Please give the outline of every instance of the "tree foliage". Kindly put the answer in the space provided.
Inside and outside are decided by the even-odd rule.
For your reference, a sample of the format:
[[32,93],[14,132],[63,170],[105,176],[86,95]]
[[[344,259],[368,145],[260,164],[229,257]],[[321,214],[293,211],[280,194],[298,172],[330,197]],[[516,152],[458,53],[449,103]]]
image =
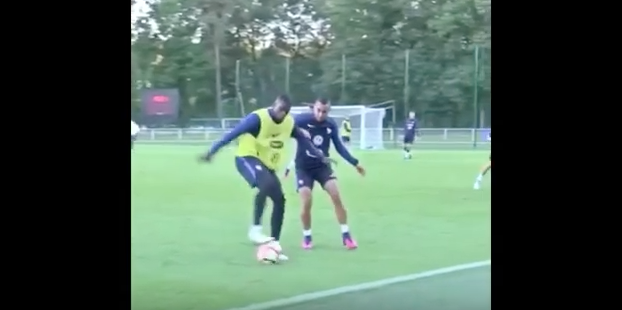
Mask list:
[[[482,110],[490,111],[491,0],[366,0],[148,0],[131,2],[134,9],[141,3],[148,9],[132,22],[132,104],[136,107],[138,89],[142,87],[172,87],[180,89],[182,96],[182,117],[208,116],[237,117],[250,110],[269,104],[277,93],[287,92],[298,102],[312,101],[317,94],[327,96],[340,104],[367,104],[395,100],[400,114],[415,109],[426,121],[428,126],[472,126],[477,91]],[[477,62],[475,55],[476,46],[480,54]]]

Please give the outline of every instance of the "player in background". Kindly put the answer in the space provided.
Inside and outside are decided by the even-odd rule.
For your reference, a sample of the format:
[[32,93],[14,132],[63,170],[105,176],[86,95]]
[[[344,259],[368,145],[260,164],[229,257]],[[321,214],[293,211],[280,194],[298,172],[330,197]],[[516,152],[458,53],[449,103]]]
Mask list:
[[352,133],[351,125],[349,117],[347,117],[342,121],[341,126],[341,139],[343,143],[346,147],[349,147],[351,139],[351,131]]
[[[489,155],[489,160],[486,164],[482,166],[474,184],[474,189],[478,190],[479,189],[481,188],[481,183],[483,179],[483,178],[491,169],[491,152]],[[489,132],[487,136],[487,140],[491,143],[491,132]]]
[[415,112],[411,111],[409,114],[408,118],[405,123],[404,130],[403,134],[404,134],[403,144],[404,154],[404,159],[412,159],[411,149],[418,133],[417,123],[416,116]]
[[[337,219],[341,229],[343,245],[350,250],[358,247],[350,232],[348,224],[347,212],[343,204],[334,173],[330,165],[308,150],[306,146],[299,144],[293,161],[285,172],[285,178],[289,175],[290,170],[295,168],[297,189],[302,202],[301,220],[303,231],[303,238],[302,247],[307,250],[312,248],[311,214],[312,202],[312,191],[315,181],[328,193],[332,201]],[[351,155],[341,141],[338,128],[334,120],[328,117],[331,103],[324,99],[317,99],[313,106],[313,112],[301,114],[295,117],[296,125],[302,128],[306,128],[310,134],[313,145],[319,149],[324,156],[329,157],[329,151],[331,140],[338,154],[356,168],[359,174],[366,175],[363,167],[359,165],[359,161]]]
[[[247,116],[231,131],[220,140],[214,143],[206,154],[200,158],[208,163],[218,151],[236,139],[238,139],[238,145],[235,160],[237,170],[252,188],[258,189],[255,199],[253,224],[249,231],[249,238],[256,243],[266,243],[274,241],[278,244],[281,234],[285,209],[285,198],[281,183],[275,172],[280,167],[284,157],[285,145],[292,137],[296,139],[299,145],[305,146],[311,154],[318,157],[320,161],[327,160],[320,151],[312,145],[307,133],[296,126],[293,117],[289,114],[291,107],[291,102],[288,96],[282,95],[277,98],[272,107],[257,110]],[[271,237],[265,236],[262,232],[261,221],[267,198],[271,199],[273,203],[271,222]],[[287,256],[281,255],[279,260],[288,260]]]
[[131,120],[131,149],[133,149],[133,146],[138,134],[140,130],[140,128],[135,122]]

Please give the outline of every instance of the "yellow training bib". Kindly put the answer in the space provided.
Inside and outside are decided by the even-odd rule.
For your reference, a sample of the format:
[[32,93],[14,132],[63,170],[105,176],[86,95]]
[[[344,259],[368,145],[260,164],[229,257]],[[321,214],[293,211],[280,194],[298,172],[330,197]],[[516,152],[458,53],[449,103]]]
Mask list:
[[291,134],[294,127],[294,120],[291,115],[287,115],[281,123],[274,122],[269,114],[268,109],[260,109],[253,112],[260,118],[260,130],[256,138],[249,134],[240,135],[238,149],[235,155],[240,157],[247,156],[252,156],[258,158],[268,169],[277,170],[280,166],[285,154],[285,144],[287,140],[291,139]]

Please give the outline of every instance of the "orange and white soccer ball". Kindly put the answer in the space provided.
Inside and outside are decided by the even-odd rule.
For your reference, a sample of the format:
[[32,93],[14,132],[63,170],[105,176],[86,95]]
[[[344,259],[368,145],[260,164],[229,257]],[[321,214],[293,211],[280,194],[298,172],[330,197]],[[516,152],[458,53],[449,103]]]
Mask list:
[[270,264],[275,264],[279,262],[279,257],[282,251],[281,247],[278,243],[272,242],[267,243],[259,245],[257,248],[256,256],[258,261],[263,263]]

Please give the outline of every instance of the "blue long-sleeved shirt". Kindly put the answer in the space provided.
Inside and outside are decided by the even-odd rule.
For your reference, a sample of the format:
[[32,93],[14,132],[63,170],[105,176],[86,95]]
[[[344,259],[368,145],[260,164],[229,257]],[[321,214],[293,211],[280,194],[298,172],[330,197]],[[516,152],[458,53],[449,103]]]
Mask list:
[[[297,127],[307,130],[311,136],[312,145],[321,151],[328,158],[331,140],[337,153],[345,160],[349,163],[354,166],[358,165],[359,161],[351,155],[351,154],[342,142],[340,138],[338,127],[332,118],[328,118],[323,121],[317,121],[312,113],[306,113],[295,116],[295,119]],[[323,164],[321,160],[308,150],[306,145],[299,145],[296,154],[294,161],[297,168],[313,168]]]
[[[243,134],[250,134],[255,137],[259,134],[261,127],[261,122],[259,117],[256,113],[251,113],[244,118],[241,122],[219,140],[212,145],[208,153],[213,154],[217,153],[219,150],[233,141]],[[299,145],[304,145],[308,147],[311,153],[322,159],[324,158],[323,154],[318,149],[314,147],[310,140],[301,132],[297,126],[294,126],[291,135],[292,138],[296,139]],[[269,110],[270,116],[273,117],[272,110]]]

